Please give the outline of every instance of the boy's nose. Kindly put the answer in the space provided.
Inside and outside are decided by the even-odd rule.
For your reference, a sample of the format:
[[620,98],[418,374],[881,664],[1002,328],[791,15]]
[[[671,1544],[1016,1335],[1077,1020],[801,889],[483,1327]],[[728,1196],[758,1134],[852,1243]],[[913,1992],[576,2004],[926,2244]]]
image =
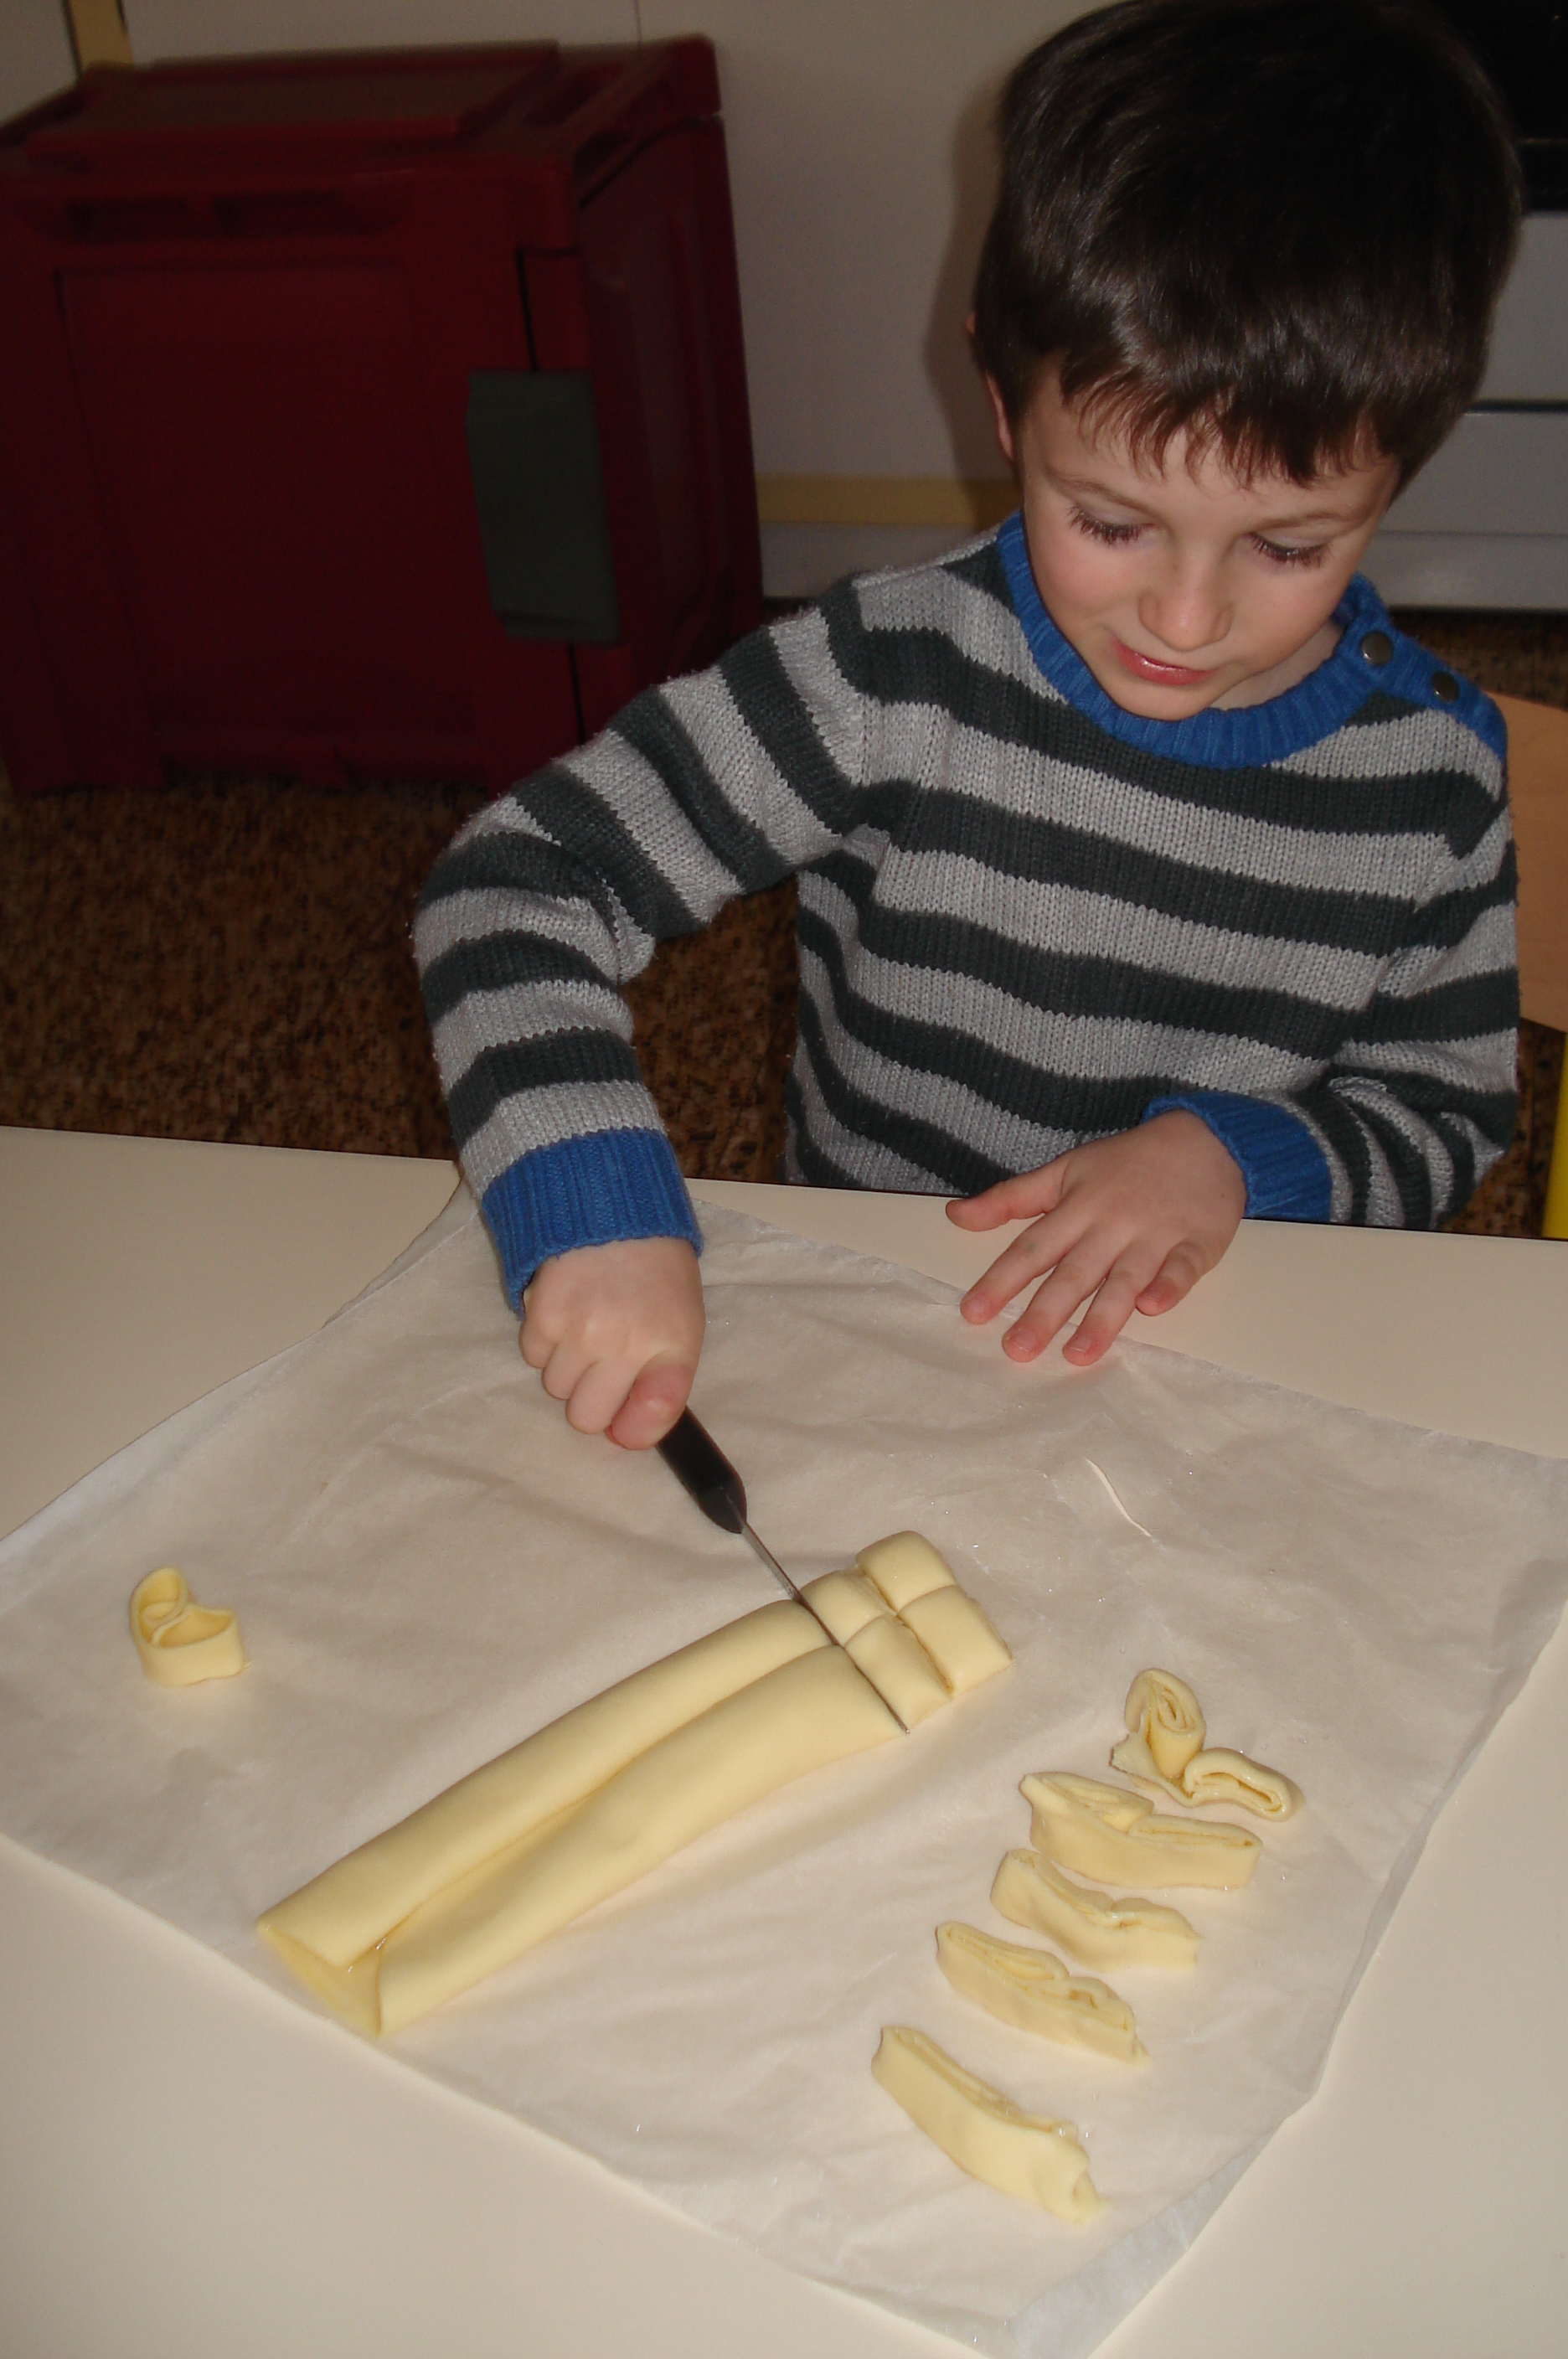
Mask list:
[[1209,574],[1182,571],[1148,587],[1139,602],[1139,622],[1174,655],[1187,655],[1215,647],[1225,636],[1231,620],[1229,604],[1220,583]]

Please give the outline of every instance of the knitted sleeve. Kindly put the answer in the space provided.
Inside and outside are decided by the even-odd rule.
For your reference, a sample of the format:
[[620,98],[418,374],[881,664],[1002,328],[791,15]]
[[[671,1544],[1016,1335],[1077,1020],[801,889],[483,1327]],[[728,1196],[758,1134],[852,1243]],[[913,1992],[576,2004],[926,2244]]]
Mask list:
[[700,1239],[690,1201],[637,1062],[622,987],[647,965],[658,940],[702,929],[729,899],[767,887],[830,849],[845,829],[866,726],[862,700],[833,654],[841,593],[812,611],[746,639],[711,670],[642,694],[593,743],[539,772],[475,817],[436,864],[419,901],[413,937],[437,1062],[461,1159],[495,1239],[513,1305],[541,1260],[574,1246],[656,1234]]
[[1234,1154],[1248,1183],[1247,1214],[1384,1226],[1436,1227],[1461,1208],[1511,1138],[1517,1110],[1518,977],[1515,958],[1516,867],[1499,762],[1447,804],[1447,828],[1398,949],[1381,962],[1374,988],[1322,1075],[1292,1093],[1248,1099],[1203,1091],[1157,1099],[1148,1114],[1181,1104],[1199,1114]]

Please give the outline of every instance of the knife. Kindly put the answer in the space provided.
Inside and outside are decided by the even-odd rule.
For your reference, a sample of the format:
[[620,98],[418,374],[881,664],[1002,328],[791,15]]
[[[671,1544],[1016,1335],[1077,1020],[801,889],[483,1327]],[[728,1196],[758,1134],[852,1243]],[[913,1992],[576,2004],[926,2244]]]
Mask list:
[[[718,1527],[744,1538],[758,1559],[796,1602],[802,1606],[835,1646],[844,1646],[750,1525],[743,1479],[694,1414],[685,1408],[670,1431],[655,1447],[702,1513]],[[852,1656],[848,1658],[907,1734],[909,1727]]]

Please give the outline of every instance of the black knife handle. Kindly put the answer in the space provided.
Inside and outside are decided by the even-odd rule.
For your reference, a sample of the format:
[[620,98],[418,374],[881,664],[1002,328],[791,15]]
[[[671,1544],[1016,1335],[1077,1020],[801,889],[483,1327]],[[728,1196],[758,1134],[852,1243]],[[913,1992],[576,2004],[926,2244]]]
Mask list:
[[742,1479],[696,1417],[687,1408],[656,1448],[703,1514],[719,1527],[737,1535],[743,1533],[747,1520],[746,1494]]

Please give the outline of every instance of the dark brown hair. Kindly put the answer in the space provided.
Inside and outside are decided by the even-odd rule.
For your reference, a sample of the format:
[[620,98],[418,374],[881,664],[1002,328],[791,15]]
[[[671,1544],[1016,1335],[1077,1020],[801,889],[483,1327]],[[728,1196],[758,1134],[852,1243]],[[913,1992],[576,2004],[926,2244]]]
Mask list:
[[975,303],[975,353],[1016,419],[1049,361],[1087,419],[1125,431],[1136,454],[1157,462],[1183,428],[1245,475],[1273,466],[1303,482],[1327,466],[1377,454],[1398,458],[1406,482],[1450,432],[1482,380],[1494,309],[1517,245],[1521,200],[1519,163],[1499,101],[1477,62],[1436,16],[1395,0],[1128,0],[1078,20],[1027,57],[1008,79],[1000,105],[1001,188],[979,265]]

